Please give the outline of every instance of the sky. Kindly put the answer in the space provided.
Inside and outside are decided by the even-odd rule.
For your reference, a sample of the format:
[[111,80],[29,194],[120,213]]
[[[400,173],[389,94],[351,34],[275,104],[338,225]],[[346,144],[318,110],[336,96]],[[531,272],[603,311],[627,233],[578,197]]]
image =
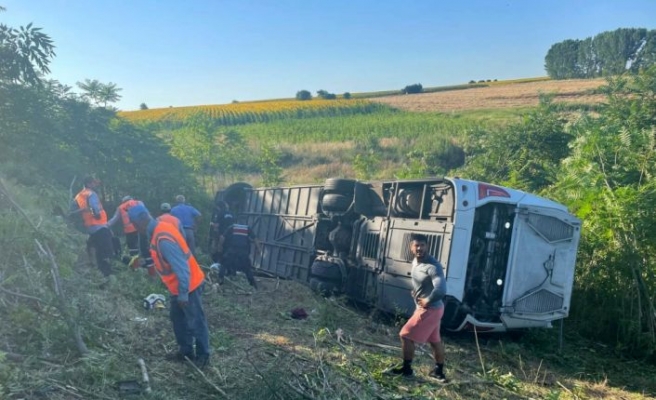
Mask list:
[[0,22],[15,28],[33,22],[54,40],[57,56],[51,61],[49,77],[71,86],[88,78],[120,86],[122,99],[114,105],[123,110],[134,110],[144,103],[150,108],[219,104],[241,101],[294,97],[299,90],[324,91],[340,94],[400,89],[418,82],[425,87],[462,84],[471,80],[512,79],[545,76],[544,57],[553,44],[569,39],[584,39],[602,32],[623,28],[656,29],[656,0],[276,0],[0,0],[6,11],[0,14]]

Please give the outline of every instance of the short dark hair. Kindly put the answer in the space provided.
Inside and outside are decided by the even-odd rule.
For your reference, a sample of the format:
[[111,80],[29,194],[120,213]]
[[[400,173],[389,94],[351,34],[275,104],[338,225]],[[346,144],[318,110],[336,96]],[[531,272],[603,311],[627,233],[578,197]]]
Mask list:
[[424,234],[416,233],[412,233],[410,237],[410,242],[414,241],[427,243],[428,241],[428,239],[426,235]]

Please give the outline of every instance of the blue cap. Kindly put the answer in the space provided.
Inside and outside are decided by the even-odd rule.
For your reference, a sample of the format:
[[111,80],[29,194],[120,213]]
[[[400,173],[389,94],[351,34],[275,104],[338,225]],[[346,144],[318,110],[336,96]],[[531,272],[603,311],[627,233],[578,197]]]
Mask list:
[[149,217],[150,217],[150,214],[147,208],[141,203],[140,203],[128,209],[128,216],[130,220],[132,222],[143,219],[145,215]]

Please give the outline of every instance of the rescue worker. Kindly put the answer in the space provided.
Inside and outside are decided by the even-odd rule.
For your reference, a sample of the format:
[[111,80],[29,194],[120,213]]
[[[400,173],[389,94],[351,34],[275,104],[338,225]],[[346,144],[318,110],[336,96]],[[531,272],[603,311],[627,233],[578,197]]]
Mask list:
[[226,214],[224,218],[226,227],[221,237],[219,245],[223,250],[222,257],[223,262],[219,270],[219,283],[223,284],[225,275],[235,275],[237,270],[243,272],[246,276],[250,285],[257,290],[257,284],[254,277],[253,268],[250,258],[251,243],[255,243],[257,248],[260,253],[262,252],[260,243],[255,237],[249,226],[235,223],[232,214]]
[[128,210],[129,218],[139,232],[147,234],[150,240],[150,249],[157,273],[171,294],[170,303],[170,317],[179,350],[166,356],[167,360],[183,362],[187,357],[199,367],[208,366],[210,353],[208,328],[202,304],[202,297],[204,274],[181,234],[175,226],[167,222],[153,219],[145,206],[137,205]]
[[95,253],[96,265],[104,276],[107,277],[113,273],[111,261],[114,255],[114,250],[112,240],[112,234],[107,225],[107,215],[95,190],[100,186],[100,181],[91,176],[88,176],[83,179],[84,187],[74,198],[74,204],[78,209],[71,212],[80,212],[82,217],[84,226],[89,235],[87,246],[93,249]]
[[186,235],[181,222],[178,218],[170,214],[171,210],[171,205],[165,202],[161,204],[160,209],[161,213],[159,217],[157,217],[157,221],[164,221],[173,224],[180,232],[183,237],[187,236]]
[[197,221],[201,216],[201,214],[197,209],[190,205],[186,204],[184,195],[178,195],[176,198],[176,205],[171,210],[171,214],[180,220],[184,229],[187,243],[193,254],[195,254],[196,243],[195,238],[195,233]]
[[210,221],[209,240],[209,252],[214,263],[220,263],[222,250],[220,247],[220,239],[227,226],[225,218],[229,213],[229,208],[226,202],[222,201],[217,201]]
[[[126,246],[128,250],[129,259],[140,254],[145,258],[149,258],[148,242],[146,236],[138,233],[136,227],[130,222],[127,211],[132,207],[139,204],[144,205],[141,201],[133,199],[130,195],[123,197],[121,204],[117,208],[112,218],[108,222],[108,226],[111,227],[115,225],[118,221],[121,221],[123,232],[126,238]],[[152,264],[152,259],[151,262],[146,264]]]

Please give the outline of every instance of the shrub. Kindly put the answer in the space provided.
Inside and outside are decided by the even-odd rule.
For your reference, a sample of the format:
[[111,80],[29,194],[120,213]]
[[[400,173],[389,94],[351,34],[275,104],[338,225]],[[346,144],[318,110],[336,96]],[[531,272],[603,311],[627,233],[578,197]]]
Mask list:
[[313,99],[312,98],[311,92],[310,92],[306,90],[301,90],[296,93],[296,99],[302,101],[309,100]]
[[347,99],[351,99],[351,95],[350,92],[346,92],[343,94],[343,98],[349,100]]
[[421,93],[423,90],[423,86],[419,83],[415,84],[414,84],[406,86],[402,91],[403,94],[410,94]]
[[325,99],[331,100],[332,99],[336,99],[336,95],[332,93],[330,93],[325,90],[319,90],[318,89],[317,94],[320,98]]

